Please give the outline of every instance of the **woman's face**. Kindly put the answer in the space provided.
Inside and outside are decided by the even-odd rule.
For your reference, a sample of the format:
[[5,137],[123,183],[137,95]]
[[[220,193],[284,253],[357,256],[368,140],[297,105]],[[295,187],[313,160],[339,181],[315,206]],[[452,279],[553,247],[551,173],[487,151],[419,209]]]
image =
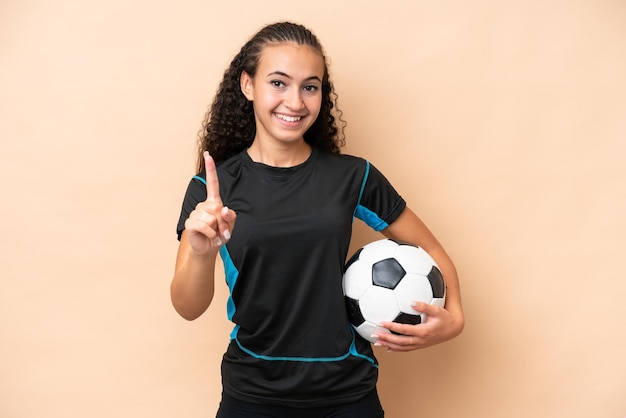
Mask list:
[[241,77],[241,88],[247,99],[253,102],[256,124],[256,134],[255,141],[276,142],[286,145],[304,141],[303,135],[316,120],[320,111],[322,96],[322,82],[325,66],[322,56],[309,46],[292,43],[283,43],[264,47],[259,60],[256,76],[252,79],[245,71]]

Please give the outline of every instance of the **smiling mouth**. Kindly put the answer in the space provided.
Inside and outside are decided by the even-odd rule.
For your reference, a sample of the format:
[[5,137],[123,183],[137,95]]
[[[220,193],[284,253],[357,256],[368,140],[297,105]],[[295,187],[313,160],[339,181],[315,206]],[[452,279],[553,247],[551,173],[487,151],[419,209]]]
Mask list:
[[302,116],[290,116],[282,114],[275,113],[275,115],[277,118],[286,122],[290,122],[292,123],[300,121],[302,118]]

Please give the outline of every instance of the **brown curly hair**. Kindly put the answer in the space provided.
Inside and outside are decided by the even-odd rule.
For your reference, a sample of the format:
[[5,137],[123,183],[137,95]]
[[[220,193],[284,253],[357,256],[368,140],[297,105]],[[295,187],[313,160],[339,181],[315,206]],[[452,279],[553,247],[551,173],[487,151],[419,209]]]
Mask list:
[[288,42],[294,42],[300,45],[308,45],[320,54],[324,61],[324,74],[322,82],[322,99],[320,112],[316,120],[304,135],[304,139],[309,145],[337,154],[345,143],[343,130],[346,124],[342,117],[342,113],[337,106],[337,97],[329,77],[327,60],[322,47],[316,36],[304,26],[289,22],[279,22],[264,27],[249,40],[235,57],[226,71],[211,105],[205,116],[198,142],[197,174],[204,170],[203,152],[207,150],[216,162],[222,161],[240,152],[251,145],[255,137],[256,127],[252,103],[247,100],[240,89],[240,76],[244,71],[251,77],[255,76],[262,49],[267,45]]

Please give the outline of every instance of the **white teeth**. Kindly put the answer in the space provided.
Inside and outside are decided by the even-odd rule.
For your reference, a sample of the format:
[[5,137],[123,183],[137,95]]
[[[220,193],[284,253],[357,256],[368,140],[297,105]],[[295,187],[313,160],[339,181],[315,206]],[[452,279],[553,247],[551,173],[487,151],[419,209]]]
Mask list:
[[276,114],[277,117],[282,120],[289,122],[295,122],[299,121],[302,117],[296,116],[298,117],[294,117],[281,114]]

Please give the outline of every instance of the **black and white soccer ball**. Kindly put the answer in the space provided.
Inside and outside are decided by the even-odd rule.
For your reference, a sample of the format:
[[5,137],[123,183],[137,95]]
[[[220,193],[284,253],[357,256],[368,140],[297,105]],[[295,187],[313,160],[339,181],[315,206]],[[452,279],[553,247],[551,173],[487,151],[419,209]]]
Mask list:
[[419,324],[426,321],[426,315],[411,308],[412,302],[419,301],[442,307],[444,307],[446,289],[444,279],[436,263],[428,253],[420,247],[387,239],[382,239],[368,244],[357,251],[346,263],[343,278],[343,289],[350,323],[361,336],[371,342],[376,342],[371,334],[390,331],[377,325],[382,321],[391,321],[407,324]]

